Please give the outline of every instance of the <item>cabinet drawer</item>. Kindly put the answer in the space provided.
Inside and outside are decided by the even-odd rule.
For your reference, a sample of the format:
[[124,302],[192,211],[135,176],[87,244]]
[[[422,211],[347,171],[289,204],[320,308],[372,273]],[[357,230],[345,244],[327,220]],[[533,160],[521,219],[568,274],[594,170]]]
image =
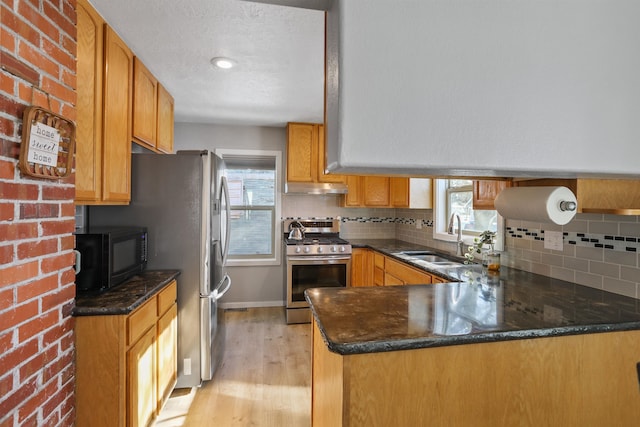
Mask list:
[[[431,284],[431,275],[403,264],[394,260],[388,259],[385,262],[385,272],[398,278],[406,284]],[[387,284],[385,280],[385,285]]]
[[160,316],[166,312],[177,300],[177,282],[174,280],[165,288],[158,294],[158,310],[157,315]]
[[130,315],[127,320],[127,344],[130,345],[136,341],[140,337],[150,328],[155,325],[157,317],[157,298],[152,298]]

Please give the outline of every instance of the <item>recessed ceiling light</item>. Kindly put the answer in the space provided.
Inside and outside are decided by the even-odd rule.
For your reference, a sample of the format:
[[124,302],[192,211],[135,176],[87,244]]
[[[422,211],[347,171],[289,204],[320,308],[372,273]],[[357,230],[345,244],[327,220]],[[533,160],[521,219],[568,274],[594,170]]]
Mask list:
[[215,66],[215,67],[223,69],[229,69],[235,66],[236,64],[237,63],[233,60],[229,58],[223,57],[213,57],[210,62]]

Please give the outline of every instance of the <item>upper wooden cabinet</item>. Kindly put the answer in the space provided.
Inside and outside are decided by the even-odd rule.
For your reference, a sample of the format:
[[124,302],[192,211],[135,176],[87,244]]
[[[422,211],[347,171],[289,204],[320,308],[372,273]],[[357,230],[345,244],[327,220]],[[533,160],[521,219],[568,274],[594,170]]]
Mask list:
[[139,58],[135,57],[134,60],[133,101],[133,137],[134,141],[144,146],[155,149],[157,141],[157,111],[158,89],[158,81],[142,62]]
[[86,0],[78,0],[77,5],[77,47],[77,92],[78,106],[75,167],[76,171],[76,203],[81,204],[127,204],[130,199],[131,106],[132,100],[133,57],[131,51]]
[[409,202],[410,182],[409,178],[398,177],[372,176],[345,176],[345,180],[349,191],[343,196],[343,206],[348,207],[385,207],[396,208],[409,207]]
[[75,182],[76,202],[94,202],[102,200],[102,95],[102,82],[104,70],[103,59],[104,33],[105,21],[86,0],[77,0],[77,102],[75,170],[76,176]]
[[511,181],[495,180],[475,180],[473,183],[473,208],[476,210],[491,210],[495,209],[494,205],[494,201],[497,195],[504,189],[511,186]]
[[134,60],[134,85],[133,108],[133,129],[132,133],[133,141],[144,147],[156,152],[172,153],[174,141],[174,100],[170,94],[136,56]]
[[636,180],[596,179],[533,179],[531,180],[514,180],[514,186],[564,186],[572,190],[577,197],[577,213],[600,213],[618,215],[640,215],[640,181]]
[[157,119],[157,142],[156,147],[158,151],[165,153],[173,153],[174,149],[174,99],[166,89],[160,84],[158,84],[158,96]]
[[316,182],[333,183],[344,183],[344,177],[340,175],[325,174],[325,149],[324,130],[323,125],[304,123],[289,123],[287,126],[287,182],[295,182],[312,183]]

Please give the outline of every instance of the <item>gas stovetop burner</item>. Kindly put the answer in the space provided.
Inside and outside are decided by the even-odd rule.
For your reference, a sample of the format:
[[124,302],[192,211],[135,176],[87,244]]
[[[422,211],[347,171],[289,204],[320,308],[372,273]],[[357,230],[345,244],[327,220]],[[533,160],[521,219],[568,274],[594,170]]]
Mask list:
[[[287,255],[313,255],[317,256],[324,255],[328,256],[345,255],[350,255],[352,251],[351,246],[349,242],[339,237],[340,225],[340,219],[334,219],[322,220],[316,219],[290,219],[283,222],[283,230],[285,233],[284,240]],[[304,239],[297,239],[287,238],[291,227],[299,227],[301,224],[304,229]]]

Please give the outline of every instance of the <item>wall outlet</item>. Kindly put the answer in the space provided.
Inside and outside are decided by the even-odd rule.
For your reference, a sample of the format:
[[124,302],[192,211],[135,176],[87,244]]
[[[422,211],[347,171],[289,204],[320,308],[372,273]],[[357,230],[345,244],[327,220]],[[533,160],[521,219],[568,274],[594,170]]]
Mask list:
[[192,374],[191,359],[189,358],[185,358],[183,364],[183,371],[184,375],[190,375]]
[[558,231],[545,231],[544,236],[544,248],[547,249],[563,251],[563,233]]
[[422,229],[422,220],[416,220],[416,229]]

